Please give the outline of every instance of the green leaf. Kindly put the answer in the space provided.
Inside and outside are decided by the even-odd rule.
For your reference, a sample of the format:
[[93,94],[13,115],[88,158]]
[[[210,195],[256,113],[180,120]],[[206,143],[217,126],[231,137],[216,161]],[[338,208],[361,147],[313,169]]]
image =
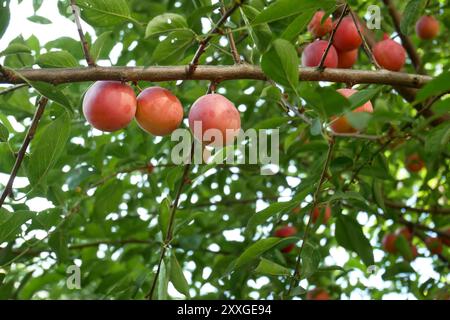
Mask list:
[[165,300],[167,299],[168,281],[169,281],[168,272],[165,261],[163,260],[161,264],[160,272],[159,274],[157,288],[157,294],[158,300]]
[[350,102],[350,109],[353,110],[363,105],[371,99],[376,95],[382,90],[382,86],[379,87],[374,89],[367,89],[358,91],[348,98]]
[[68,110],[66,111],[72,112],[72,105],[68,98],[67,97],[58,87],[48,83],[39,81],[27,81],[30,85],[31,86],[42,95],[64,107]]
[[301,256],[301,273],[302,277],[306,278],[314,274],[317,270],[319,266],[320,260],[321,262],[321,257],[319,249],[320,249],[318,245],[309,240],[307,240],[304,245]]
[[450,139],[450,122],[445,122],[429,131],[426,137],[425,142],[425,152],[435,157],[436,157],[447,148],[448,148]]
[[369,113],[365,112],[350,112],[346,114],[346,117],[351,126],[360,131],[364,130],[367,126],[372,117],[373,116]]
[[415,24],[423,11],[425,9],[427,2],[426,0],[410,0],[407,4],[403,12],[402,18],[400,24],[400,28],[401,32],[405,35],[409,35],[411,29]]
[[186,50],[195,42],[195,34],[190,30],[183,30],[179,31],[174,31],[169,34],[166,39],[159,43],[153,52],[152,59],[155,63],[162,64],[170,64],[178,62],[184,58]]
[[38,15],[34,15],[27,18],[27,19],[32,22],[40,24],[51,24],[52,22],[48,19],[44,17]]
[[10,10],[8,5],[4,6],[1,5],[1,1],[0,4],[0,38],[3,36],[7,29],[9,24],[10,18]]
[[321,119],[316,118],[312,120],[312,123],[310,128],[310,132],[312,136],[317,136],[321,134],[322,130],[322,124],[320,120]]
[[410,262],[403,261],[392,265],[387,267],[385,272],[382,276],[383,280],[388,281],[386,280],[391,280],[395,279],[396,276],[400,274],[407,274],[414,273],[415,271],[411,266]]
[[298,238],[293,237],[287,238],[279,238],[272,237],[268,238],[259,240],[248,247],[244,251],[237,259],[234,265],[234,268],[237,269],[243,266],[248,264],[254,260],[267,251],[283,243],[283,245],[287,245],[298,241]]
[[170,213],[170,208],[171,204],[169,199],[167,198],[166,198],[161,202],[160,207],[158,218],[159,225],[164,239],[167,234],[168,228],[169,227]]
[[309,186],[302,189],[298,191],[297,195],[295,196],[293,200],[285,202],[275,202],[265,209],[259,212],[252,215],[248,221],[245,233],[249,235],[252,230],[258,226],[267,222],[267,220],[275,215],[284,211],[289,211],[300,203],[313,188]]
[[25,222],[33,217],[34,213],[29,211],[17,211],[12,213],[5,210],[0,210],[0,244],[4,242],[8,242],[14,240],[17,235],[21,232],[21,227]]
[[28,168],[28,174],[31,184],[36,185],[40,183],[57,162],[59,158],[64,151],[65,146],[70,134],[70,116],[65,112],[44,128],[42,132],[39,132],[39,136],[34,139],[32,145],[32,152],[30,156]]
[[306,27],[311,20],[316,10],[312,9],[313,10],[307,10],[296,17],[288,26],[284,31],[281,36],[281,38],[285,39],[291,42],[295,41],[297,38],[299,34],[303,33]]
[[272,32],[268,24],[259,24],[255,26],[251,25],[249,20],[253,20],[258,14],[259,16],[260,11],[249,5],[244,5],[241,9],[242,16],[246,26],[249,30],[249,33],[253,42],[256,46],[259,51],[265,52],[271,42],[272,38]]
[[256,269],[255,268],[255,273],[266,275],[277,276],[290,276],[291,272],[291,270],[285,267],[267,259],[263,258],[261,258],[259,263]]
[[275,117],[263,120],[255,125],[252,127],[256,130],[263,129],[272,129],[277,128],[287,123],[291,120],[293,120],[288,117],[284,116],[285,117]]
[[317,0],[313,1],[309,0],[298,0],[294,1],[290,0],[278,0],[269,6],[256,17],[252,24],[256,24],[272,22],[278,20],[293,16],[294,15],[300,14],[306,11],[314,11],[321,8],[327,11],[336,5],[335,0]]
[[33,0],[33,6],[34,12],[38,11],[41,6],[42,6],[43,0]]
[[187,297],[189,298],[190,297],[189,290],[189,285],[183,273],[183,271],[176,257],[174,252],[173,251],[171,257],[170,276],[170,280],[174,286],[176,290],[183,294]]
[[31,50],[27,45],[19,43],[12,43],[5,49],[0,53],[0,56],[4,56],[9,55],[24,53],[31,53]]
[[102,51],[102,50],[105,46],[106,43],[110,40],[113,33],[110,31],[109,31],[102,33],[96,40],[90,50],[90,52],[91,56],[94,61],[97,61],[101,55]]
[[83,10],[81,11],[81,15],[84,20],[90,24],[95,27],[112,27],[124,22],[129,21],[136,22],[131,16],[129,7],[125,0],[78,0],[77,3]]
[[356,200],[363,202],[366,202],[366,200],[360,193],[356,192],[348,191],[343,193],[338,191],[331,197],[330,198],[328,201],[347,200],[351,199]]
[[95,194],[94,209],[94,213],[97,219],[101,220],[108,214],[112,212],[116,211],[121,202],[122,202],[123,190],[122,184],[120,180],[114,180],[109,182],[98,188]]
[[291,290],[290,296],[294,297],[297,296],[303,295],[306,294],[307,290],[304,288],[300,286],[296,287]]
[[159,15],[155,17],[148,23],[145,34],[146,38],[153,36],[160,35],[169,32],[173,31],[177,31],[185,29],[188,29],[188,25],[186,21],[185,17],[178,14],[170,13],[164,13],[166,14]]
[[336,239],[339,244],[340,245],[348,250],[356,252],[366,266],[374,265],[373,249],[372,248],[369,241],[365,236],[363,232],[361,227],[358,222],[349,216],[341,215],[337,217],[336,226],[336,232],[335,230]]
[[0,142],[6,142],[8,140],[9,136],[9,132],[7,128],[1,123],[0,124]]
[[383,184],[381,180],[379,179],[373,179],[372,188],[373,195],[375,200],[378,205],[383,211],[384,212],[386,212],[385,204],[383,194]]
[[289,86],[295,91],[299,81],[299,76],[298,72],[299,60],[297,52],[294,46],[289,41],[282,39],[276,39],[272,44],[272,46],[270,50],[262,56],[261,65],[263,72],[271,79],[283,85]]
[[397,237],[396,236],[395,245],[395,246],[402,256],[409,261],[410,261],[413,259],[413,255],[410,244],[409,243],[407,239],[402,235],[401,235]]
[[67,261],[69,257],[68,241],[67,236],[65,230],[57,230],[51,234],[48,240],[49,245],[55,253],[59,261],[62,262]]
[[436,96],[445,92],[450,91],[450,72],[445,72],[440,75],[432,80],[419,90],[416,96],[416,102],[421,102],[433,96]]
[[69,52],[65,51],[52,51],[54,52],[49,52],[41,55],[36,59],[36,63],[40,66],[44,68],[69,68],[78,66],[78,62]]

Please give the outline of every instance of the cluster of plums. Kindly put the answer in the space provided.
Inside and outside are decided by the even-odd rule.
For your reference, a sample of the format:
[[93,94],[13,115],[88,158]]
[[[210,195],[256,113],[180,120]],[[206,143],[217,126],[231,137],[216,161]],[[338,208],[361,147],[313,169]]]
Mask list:
[[[147,132],[156,136],[164,136],[170,134],[181,125],[184,115],[182,106],[178,98],[165,88],[157,87],[150,87],[145,89],[136,97],[134,90],[128,84],[117,81],[97,81],[87,91],[83,100],[83,112],[86,119],[94,128],[103,131],[111,132],[125,128],[135,118],[139,126]],[[240,115],[233,103],[220,94],[208,94],[199,98],[192,106],[189,113],[189,125],[192,129],[197,121],[201,123],[201,131],[194,131],[195,137],[204,143],[227,144],[233,140],[232,134],[240,129]],[[204,138],[204,132],[209,129],[217,129],[222,135],[224,141],[214,141],[214,136],[208,142]]]
[[[330,17],[324,19],[325,11],[317,11],[308,25],[308,30],[316,40],[308,45],[304,50],[302,54],[302,65],[306,67],[316,67],[320,65],[321,58],[325,52],[329,42],[321,39],[327,35],[335,28],[336,28],[331,46],[324,61],[323,67],[334,68],[351,68],[357,60],[358,54],[358,50],[362,43],[362,39],[354,22],[352,16],[345,16],[337,27],[337,21],[332,21]],[[385,34],[382,41],[378,42],[373,48],[373,54],[375,59],[380,66],[388,70],[395,71],[400,71],[404,65],[406,60],[406,54],[403,46],[391,39]],[[439,29],[439,24],[437,20],[430,16],[423,16],[416,22],[416,32],[419,38],[426,40],[432,39],[437,36]]]
[[[399,252],[398,248],[397,243],[399,237],[403,237],[409,243],[411,251],[411,257],[403,257],[408,260],[414,260],[418,255],[416,246],[412,244],[413,235],[413,231],[408,227],[403,227],[398,229],[392,233],[387,233],[383,238],[382,243],[383,249],[387,252],[391,254],[395,254]],[[450,246],[450,241],[448,238],[442,237],[442,239],[438,237],[426,237],[424,240],[425,244],[429,250],[433,254],[441,254],[443,249],[443,245]],[[450,235],[450,229],[446,229],[445,233]]]

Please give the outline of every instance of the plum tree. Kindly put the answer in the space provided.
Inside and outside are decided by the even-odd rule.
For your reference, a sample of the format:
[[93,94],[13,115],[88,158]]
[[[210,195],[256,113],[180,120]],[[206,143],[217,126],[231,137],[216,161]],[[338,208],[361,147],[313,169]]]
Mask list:
[[[196,100],[192,106],[189,113],[189,125],[196,138],[206,144],[211,144],[215,146],[221,146],[233,143],[235,137],[241,127],[241,121],[239,112],[231,101],[219,94],[207,94]],[[221,141],[216,139],[215,134],[216,133],[210,129],[215,129],[222,137]],[[200,127],[201,131],[196,129],[196,121],[198,129]],[[213,136],[209,136],[210,132]]]
[[373,54],[375,58],[379,65],[386,69],[393,71],[400,71],[404,65],[406,60],[406,54],[405,50],[402,45],[399,44],[393,40],[390,39],[387,34],[385,34],[383,40],[379,42],[374,46],[373,50]]
[[[334,132],[339,133],[353,133],[357,131],[349,122],[345,115],[338,117],[332,117],[330,127]],[[352,112],[365,112],[372,113],[373,109],[372,105],[370,101],[369,101],[353,110]],[[338,89],[337,92],[341,94],[345,97],[349,97],[357,92],[357,90],[349,89],[343,88],[345,89]]]
[[[0,298],[17,300],[36,299],[237,299],[383,299],[387,298],[448,299],[450,203],[449,66],[450,41],[443,29],[430,41],[424,41],[413,31],[418,16],[430,14],[447,27],[450,15],[449,1],[383,0],[372,6],[363,0],[341,1],[237,0],[207,1],[109,0],[65,0],[47,14],[43,7],[52,1],[0,1]],[[377,287],[363,288],[375,278]],[[82,280],[80,290],[70,286]],[[58,37],[57,29],[64,30],[65,37]],[[380,39],[386,31],[393,39]],[[233,139],[242,125],[240,139]],[[318,68],[323,56],[326,68]],[[342,22],[336,33],[330,29]],[[431,33],[424,25],[419,32]]]
[[[284,238],[289,237],[291,237],[297,234],[297,230],[295,227],[291,226],[282,226],[275,230],[274,235],[276,237]],[[292,243],[285,247],[280,250],[284,253],[288,253],[292,251],[295,247],[295,243]]]
[[143,90],[137,97],[137,103],[136,120],[140,127],[151,134],[158,136],[164,136],[169,134],[179,127],[183,119],[183,108],[178,98],[165,88],[157,87],[151,87]]
[[[339,51],[351,51],[359,48],[362,43],[362,39],[358,32],[358,30],[351,16],[344,17],[339,25],[335,31],[333,42],[334,47]],[[337,21],[334,21],[335,25],[336,25]]]
[[[325,52],[329,42],[322,40],[316,40],[308,45],[304,50],[302,54],[302,65],[306,67],[315,67],[319,66],[322,57]],[[335,47],[331,46],[324,61],[324,66],[330,68],[336,68],[338,64],[338,56]]]
[[322,22],[323,16],[324,18],[325,12],[321,10],[316,12],[308,25],[308,31],[311,33],[313,37],[318,38],[322,37],[326,35],[331,32],[332,28],[333,27],[331,18],[329,17],[326,18],[322,24]]
[[357,60],[358,56],[358,49],[353,49],[355,50],[345,51],[339,51],[337,52],[338,56],[338,63],[337,67],[340,68],[350,68],[354,65]]
[[82,106],[84,115],[87,121],[95,128],[102,131],[113,132],[124,128],[132,121],[135,116],[137,103],[135,94],[133,90],[129,85],[116,81],[96,81],[87,91],[84,97]]
[[426,16],[422,16],[417,22],[415,27],[416,31],[417,34],[419,38],[425,40],[429,40],[434,38],[438,35],[440,27],[439,26],[439,22],[433,17],[428,15]]

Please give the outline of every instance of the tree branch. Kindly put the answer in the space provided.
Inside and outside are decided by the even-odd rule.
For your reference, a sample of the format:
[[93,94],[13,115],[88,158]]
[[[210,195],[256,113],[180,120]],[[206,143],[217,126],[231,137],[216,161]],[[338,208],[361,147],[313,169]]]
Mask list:
[[[176,196],[171,208],[169,219],[169,223],[166,234],[164,242],[161,247],[161,252],[155,276],[152,282],[151,288],[146,297],[147,299],[152,300],[154,292],[159,276],[161,268],[162,263],[165,256],[166,251],[172,240],[173,234],[173,229],[175,218],[176,211],[178,207],[179,203],[180,195],[181,197],[182,190],[187,181],[188,174],[191,164],[190,162],[185,165],[182,177],[177,191]],[[191,148],[191,163],[194,151],[194,141]]]
[[318,69],[323,70],[324,68],[323,66],[328,53],[332,45],[333,41],[336,31],[341,23],[348,10],[348,5],[349,4],[345,3],[344,8],[341,13],[339,19],[338,19],[336,24],[332,30],[328,43],[328,44],[322,56],[319,64]]
[[331,161],[334,146],[335,142],[332,136],[329,140],[329,144],[327,156],[326,160],[322,170],[320,179],[316,189],[313,195],[313,200],[311,208],[309,215],[309,219],[307,223],[305,228],[305,232],[303,237],[301,246],[296,260],[296,264],[293,276],[288,289],[288,296],[297,284],[298,286],[300,271],[301,255],[305,244],[308,237],[308,232],[310,227],[312,223],[312,214],[313,210],[317,205],[319,198],[319,194],[322,186],[326,179],[328,167]]
[[46,105],[48,101],[46,97],[42,97],[38,102],[38,106],[36,110],[30,127],[25,137],[21,147],[17,155],[15,163],[10,175],[6,186],[0,198],[0,208],[2,207],[6,198],[11,194],[12,190],[13,184],[26,153],[26,151],[30,143],[33,138],[38,126],[38,124],[44,112]]
[[[236,65],[242,63],[241,58],[239,54],[237,49],[235,40],[231,29],[230,28],[226,28],[226,32],[228,36],[228,38],[230,49],[231,54]],[[226,13],[226,9],[223,0],[221,0],[221,5],[222,3],[221,10],[223,15],[227,14]]]
[[450,214],[450,208],[437,207],[423,208],[418,208],[405,205],[401,203],[396,202],[389,200],[385,200],[385,205],[393,209],[400,209],[398,210],[404,209],[408,211],[414,211],[412,212],[422,213],[427,212],[431,214],[442,215],[446,215]]
[[3,95],[14,91],[24,87],[28,87],[28,84],[24,83],[20,84],[19,84],[3,89],[5,90],[0,91],[0,95]]
[[[14,71],[30,81],[40,81],[55,84],[104,80],[131,81],[142,80],[156,82],[182,80],[206,80],[220,82],[226,80],[248,79],[268,81],[260,67],[252,65],[242,64],[230,66],[198,66],[195,72],[190,76],[185,67],[181,66],[124,67],[65,68],[23,69]],[[376,71],[345,69],[334,69],[328,68],[322,72],[316,68],[300,67],[299,72],[299,80],[304,81],[323,81],[345,83],[360,83],[383,84],[419,88],[433,79],[429,76],[381,70]],[[0,76],[0,83],[24,83],[23,78],[13,74],[8,77]]]
[[80,39],[85,57],[87,63],[89,67],[94,67],[97,65],[96,64],[89,52],[89,48],[83,32],[80,19],[79,8],[76,4],[76,0],[71,0],[70,2],[71,4],[72,12],[74,16],[75,22],[76,23]]
[[201,41],[199,47],[196,52],[188,67],[187,71],[189,75],[192,75],[195,70],[196,70],[199,60],[201,56],[205,51],[208,44],[213,37],[213,34],[218,33],[219,29],[233,13],[245,0],[234,0],[234,5],[224,13],[213,29],[209,33],[206,38]]

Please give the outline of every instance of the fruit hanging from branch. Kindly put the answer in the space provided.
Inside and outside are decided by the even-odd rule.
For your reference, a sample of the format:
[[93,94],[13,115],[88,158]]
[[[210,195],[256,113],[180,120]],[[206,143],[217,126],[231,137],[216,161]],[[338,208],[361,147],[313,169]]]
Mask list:
[[233,143],[241,127],[241,121],[239,112],[232,102],[220,94],[207,94],[196,100],[192,106],[189,113],[189,126],[194,134],[195,138],[204,143],[219,147]]
[[84,115],[87,121],[95,128],[102,131],[113,132],[125,128],[135,118],[137,103],[135,93],[129,85],[116,81],[97,81],[87,91],[84,97],[82,106]]
[[183,119],[183,108],[178,98],[165,88],[157,87],[151,87],[143,90],[137,97],[137,103],[136,120],[140,127],[151,134],[158,136],[163,136],[171,134],[176,129],[179,127]]

